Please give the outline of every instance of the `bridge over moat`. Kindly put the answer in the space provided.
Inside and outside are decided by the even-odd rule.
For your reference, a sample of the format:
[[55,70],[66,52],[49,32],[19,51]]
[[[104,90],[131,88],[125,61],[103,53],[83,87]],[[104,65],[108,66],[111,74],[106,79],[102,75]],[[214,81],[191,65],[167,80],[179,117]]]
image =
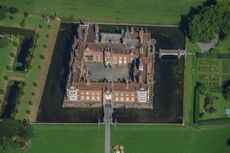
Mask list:
[[180,58],[180,56],[184,56],[186,54],[186,50],[184,49],[159,49],[158,54],[159,58],[161,58],[163,56],[178,56],[176,57]]

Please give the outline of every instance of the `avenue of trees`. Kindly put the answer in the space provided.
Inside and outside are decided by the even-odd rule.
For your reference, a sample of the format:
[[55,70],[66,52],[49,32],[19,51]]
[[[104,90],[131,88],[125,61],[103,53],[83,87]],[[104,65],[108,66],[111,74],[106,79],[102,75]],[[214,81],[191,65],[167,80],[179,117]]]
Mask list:
[[22,120],[17,120],[9,118],[7,119],[2,120],[4,121],[0,121],[0,152],[11,152],[14,150],[22,149],[29,145],[30,140],[34,135],[33,129],[29,122],[26,120],[20,121]]
[[9,13],[13,14],[18,13],[19,9],[18,11],[18,8],[14,7],[9,7],[2,5],[0,5],[0,20],[2,20],[6,18],[6,14]]
[[199,6],[196,8],[192,8],[187,16],[182,16],[182,19],[180,25],[181,30],[189,37],[190,41],[194,42],[203,41],[201,42],[206,42],[210,40],[215,37],[215,35],[219,36],[220,39],[222,39],[227,35],[230,33],[230,1],[228,0],[209,0],[202,5],[203,6]]

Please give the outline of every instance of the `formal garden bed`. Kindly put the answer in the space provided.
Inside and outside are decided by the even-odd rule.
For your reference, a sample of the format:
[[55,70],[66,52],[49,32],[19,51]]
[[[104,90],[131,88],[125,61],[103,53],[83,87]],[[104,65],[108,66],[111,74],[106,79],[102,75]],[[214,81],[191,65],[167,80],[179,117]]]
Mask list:
[[197,120],[202,121],[206,120],[210,120],[225,119],[230,121],[230,120],[227,115],[227,110],[229,110],[230,108],[230,102],[226,97],[224,94],[224,86],[226,83],[230,78],[230,60],[227,55],[219,55],[221,54],[215,56],[215,55],[207,57],[198,57],[197,64],[197,81],[195,97],[196,97],[195,103],[197,111],[194,112],[197,113]]
[[0,31],[2,35],[9,35],[14,39],[9,45],[2,49],[0,49],[0,54],[4,56],[0,56],[0,69],[2,73],[0,75],[0,88],[1,92],[0,99],[3,104],[3,98],[6,93],[6,88],[9,80],[16,81],[25,81],[26,85],[23,89],[23,93],[18,100],[20,104],[16,106],[17,110],[14,116],[17,119],[24,119],[35,120],[38,109],[40,102],[41,96],[45,82],[49,67],[50,60],[52,55],[55,42],[59,25],[59,21],[54,16],[38,15],[32,15],[27,12],[23,12],[17,11],[13,13],[8,9],[5,13],[1,19],[0,25],[1,29]]

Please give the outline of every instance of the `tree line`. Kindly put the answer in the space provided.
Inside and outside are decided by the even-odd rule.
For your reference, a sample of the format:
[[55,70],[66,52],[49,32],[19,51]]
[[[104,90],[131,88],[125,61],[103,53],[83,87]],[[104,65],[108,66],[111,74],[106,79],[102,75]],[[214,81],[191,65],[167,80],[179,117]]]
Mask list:
[[30,141],[30,139],[34,136],[34,132],[31,124],[26,120],[17,120],[10,118],[6,118],[8,119],[2,119],[4,120],[0,121],[0,152],[10,152],[25,148],[29,145]]
[[193,42],[197,42],[199,41],[206,42],[210,40],[215,37],[215,35],[219,36],[220,39],[224,39],[230,32],[230,1],[228,0],[208,0],[208,1],[204,3],[196,8],[191,8],[190,12],[186,15],[182,17],[180,24],[180,28],[187,37]]
[[2,20],[6,18],[6,14],[8,13],[15,14],[19,12],[18,8],[14,7],[9,7],[2,5],[0,5],[0,20]]

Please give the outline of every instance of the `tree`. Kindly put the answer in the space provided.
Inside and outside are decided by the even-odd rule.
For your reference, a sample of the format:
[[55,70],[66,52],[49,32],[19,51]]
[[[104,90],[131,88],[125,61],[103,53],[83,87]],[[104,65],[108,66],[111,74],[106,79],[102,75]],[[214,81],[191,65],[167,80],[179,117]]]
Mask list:
[[0,12],[0,20],[4,20],[6,17],[6,15],[5,14]]
[[14,18],[11,14],[9,17],[10,20],[13,20]]
[[8,76],[4,76],[4,78],[3,76],[4,80],[8,80]]
[[213,103],[213,98],[209,96],[205,97],[205,106],[207,104],[212,105]]
[[40,28],[44,28],[43,27],[40,23],[38,27]]
[[230,101],[230,80],[228,80],[223,86],[223,93],[224,97],[226,100]]
[[74,21],[74,16],[72,15],[69,16],[69,21],[72,22]]
[[29,16],[29,13],[28,12],[24,12],[24,16],[25,18]]
[[36,87],[39,85],[35,82],[33,82],[33,86]]
[[210,106],[207,110],[208,113],[214,113],[218,110],[216,109],[212,106]]
[[54,15],[50,15],[50,19],[53,20],[55,19],[55,16]]
[[44,55],[40,55],[40,59],[44,60],[43,59],[45,58]]
[[9,11],[11,14],[15,14],[19,12],[18,8],[14,7],[10,7],[9,10]]
[[183,34],[187,35],[192,42],[202,41],[206,42],[213,38],[216,34],[218,35],[222,33],[227,34],[225,33],[229,33],[229,25],[230,19],[229,21],[230,1],[228,0],[223,0],[219,1],[213,0],[209,0],[201,6],[199,6],[196,8],[191,9],[191,10],[187,16],[183,16],[180,23],[180,29],[185,33]]
[[29,105],[33,105],[33,102],[31,101],[28,102]]
[[30,140],[34,135],[33,129],[29,122],[26,120],[16,120],[9,118],[8,119],[4,119],[4,120],[0,122],[0,132],[1,130],[0,137],[0,152],[7,152],[8,148],[12,153],[12,149],[14,150],[25,147],[25,146],[29,144],[25,143]]
[[4,89],[0,89],[0,94],[4,94],[5,90],[4,92]]
[[31,113],[30,110],[26,110],[26,114],[30,114]]
[[230,21],[230,12],[225,12],[227,13],[224,13],[223,19],[221,25],[220,31],[222,36],[225,36],[229,34],[230,32],[230,23],[229,25]]
[[25,25],[25,19],[23,19],[20,24],[21,27],[24,27]]
[[0,6],[0,20],[2,20],[6,18],[6,14],[8,11],[8,7],[1,5]]
[[198,86],[198,90],[200,94],[205,95],[207,92],[207,86],[205,84],[201,83],[199,83]]
[[44,14],[41,15],[43,19],[46,19],[46,15]]

